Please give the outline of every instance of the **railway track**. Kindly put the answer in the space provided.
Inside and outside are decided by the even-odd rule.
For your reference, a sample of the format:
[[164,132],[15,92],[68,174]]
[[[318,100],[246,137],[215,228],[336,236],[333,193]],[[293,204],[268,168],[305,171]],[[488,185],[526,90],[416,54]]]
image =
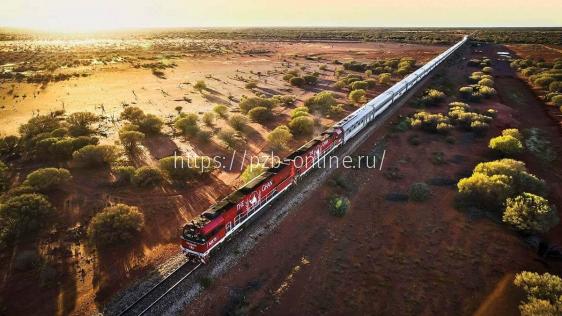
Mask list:
[[152,287],[140,297],[127,307],[118,313],[119,316],[132,315],[140,316],[143,315],[148,315],[152,308],[177,287],[203,264],[189,261],[187,261]]

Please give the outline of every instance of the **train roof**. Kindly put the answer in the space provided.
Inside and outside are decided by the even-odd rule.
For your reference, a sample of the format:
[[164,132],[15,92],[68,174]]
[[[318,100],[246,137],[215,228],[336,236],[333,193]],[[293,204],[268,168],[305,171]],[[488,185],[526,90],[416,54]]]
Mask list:
[[311,148],[319,142],[320,140],[316,137],[299,148],[287,156],[285,159],[288,160],[294,159],[296,157],[305,153]]

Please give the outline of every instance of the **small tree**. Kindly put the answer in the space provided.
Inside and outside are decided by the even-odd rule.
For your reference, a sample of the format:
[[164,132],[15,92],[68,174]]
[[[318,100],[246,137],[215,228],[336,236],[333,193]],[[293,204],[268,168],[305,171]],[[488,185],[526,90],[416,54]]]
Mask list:
[[357,89],[350,92],[349,96],[349,100],[357,104],[362,102],[363,101],[366,94],[365,90],[361,89]]
[[213,107],[213,111],[219,115],[219,116],[223,118],[227,118],[228,116],[228,107],[227,107],[224,105],[217,105]]
[[59,168],[42,168],[34,171],[27,175],[25,182],[28,185],[40,191],[47,191],[55,189],[66,183],[71,180],[72,177],[70,173],[67,169]]
[[251,163],[253,164],[248,165],[243,172],[240,177],[244,183],[248,183],[249,182],[257,176],[264,172],[265,168],[266,167],[262,164],[255,164]]
[[234,129],[238,131],[243,131],[246,127],[248,123],[248,119],[243,115],[241,114],[233,114],[228,121],[228,124]]
[[36,231],[43,226],[48,218],[54,214],[55,210],[49,202],[43,195],[34,193],[25,193],[8,199],[6,202],[0,205],[0,218],[9,222],[10,224],[10,233],[17,235]]
[[142,230],[144,226],[144,216],[136,207],[123,204],[116,204],[118,205],[107,207],[93,217],[87,229],[87,234],[91,242],[100,248],[132,242]]
[[76,163],[81,166],[86,167],[97,167],[110,164],[114,162],[118,157],[118,151],[115,146],[107,145],[87,145],[73,153],[73,158]]
[[519,230],[524,232],[539,233],[545,233],[553,227],[558,224],[559,220],[556,210],[550,206],[548,200],[545,199],[537,195],[529,193],[524,193],[516,197],[507,199],[505,211],[503,215],[503,221],[513,226]]
[[295,118],[294,118],[290,121],[288,125],[293,135],[303,136],[310,135],[313,133],[314,125],[314,121],[308,116],[300,116]]
[[178,118],[174,124],[175,127],[182,131],[182,134],[189,137],[193,137],[196,136],[200,129],[198,125],[197,126],[198,118],[197,114],[193,113],[187,113],[189,114],[185,114]]
[[262,123],[262,124],[266,122],[271,120],[273,116],[271,111],[268,109],[264,107],[256,107],[254,108],[248,112],[248,115],[251,120],[255,122]]
[[267,140],[271,147],[278,150],[286,148],[289,142],[291,141],[293,137],[288,127],[284,125],[282,125],[277,127],[271,132],[267,135]]
[[138,151],[138,147],[140,142],[145,139],[145,134],[141,132],[135,131],[120,131],[119,134],[119,138],[125,149],[129,152],[134,152]]
[[152,187],[158,186],[162,183],[164,178],[162,173],[159,169],[147,166],[139,167],[135,172],[133,179],[133,183],[139,187],[147,188]]
[[59,118],[55,116],[51,115],[40,115],[30,119],[26,124],[20,125],[19,129],[22,139],[28,140],[40,134],[49,133],[61,127]]
[[523,151],[523,146],[520,140],[510,135],[500,136],[490,139],[489,148],[502,154],[507,156],[511,156],[519,154]]
[[69,131],[71,135],[76,136],[88,135],[92,132],[91,125],[99,121],[101,119],[96,114],[89,112],[76,112],[69,115],[66,120],[69,125]]

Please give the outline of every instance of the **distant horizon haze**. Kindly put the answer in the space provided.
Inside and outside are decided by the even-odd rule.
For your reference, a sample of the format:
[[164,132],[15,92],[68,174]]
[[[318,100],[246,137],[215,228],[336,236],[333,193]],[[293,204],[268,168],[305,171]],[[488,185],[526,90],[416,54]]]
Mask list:
[[429,28],[456,27],[461,28],[476,27],[561,27],[562,1],[547,0],[533,3],[529,1],[483,0],[464,1],[458,0],[445,1],[437,0],[428,0],[421,2],[414,2],[407,0],[354,0],[345,2],[330,0],[314,0],[304,1],[290,0],[280,1],[224,0],[192,1],[170,0],[163,2],[152,0],[100,0],[89,2],[66,0],[36,1],[26,0],[8,1],[3,2],[3,8],[0,12],[0,26],[39,31],[69,33],[164,28],[215,28],[278,27],[318,27]]

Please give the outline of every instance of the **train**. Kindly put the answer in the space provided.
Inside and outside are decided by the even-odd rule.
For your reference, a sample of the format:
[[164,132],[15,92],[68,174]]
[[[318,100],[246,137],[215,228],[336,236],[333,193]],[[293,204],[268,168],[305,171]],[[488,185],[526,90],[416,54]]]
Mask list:
[[295,185],[325,157],[339,147],[351,140],[380,115],[398,99],[412,88],[467,41],[469,37],[465,36],[460,41],[388,89],[353,112],[290,154],[279,163],[267,169],[262,173],[212,206],[183,226],[181,234],[181,250],[186,256],[206,263],[211,252],[224,242],[288,189]]

